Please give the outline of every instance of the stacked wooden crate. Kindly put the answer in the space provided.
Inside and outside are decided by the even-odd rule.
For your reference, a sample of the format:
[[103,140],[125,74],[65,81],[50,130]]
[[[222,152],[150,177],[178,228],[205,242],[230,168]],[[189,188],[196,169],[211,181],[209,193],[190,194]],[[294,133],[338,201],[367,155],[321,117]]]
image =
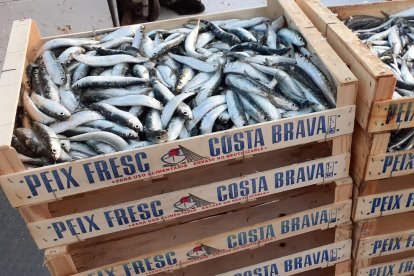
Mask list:
[[[0,182],[11,204],[20,210],[38,247],[45,250],[45,262],[53,275],[143,275],[173,272],[177,275],[250,275],[248,271],[279,271],[280,275],[290,275],[312,270],[311,275],[346,275],[350,274],[352,183],[349,174],[351,141],[354,126],[357,80],[295,3],[287,0],[271,0],[266,7],[199,16],[206,19],[249,18],[257,16],[279,17],[283,14],[288,25],[302,33],[307,42],[307,47],[331,74],[337,91],[337,107],[330,110],[167,143],[73,162],[26,170],[10,144],[25,66],[31,61],[41,45],[50,38],[42,38],[35,23],[30,20],[16,21],[13,26],[0,85],[0,94],[8,100],[0,102],[0,109],[5,115],[0,124]],[[145,30],[177,27],[193,17],[145,24]],[[78,37],[86,37],[110,31],[104,30],[72,35]]]
[[355,223],[353,255],[355,275],[392,275],[398,275],[408,275],[413,273],[412,258],[414,254],[414,220],[414,150],[387,152],[391,134],[394,130],[414,127],[413,98],[392,99],[396,80],[392,73],[341,21],[351,16],[362,15],[370,15],[383,17],[384,13],[391,14],[414,6],[414,1],[410,0],[326,8],[317,0],[297,0],[298,4],[327,39],[330,44],[359,80],[356,120],[352,149],[351,175],[355,181],[353,219]]

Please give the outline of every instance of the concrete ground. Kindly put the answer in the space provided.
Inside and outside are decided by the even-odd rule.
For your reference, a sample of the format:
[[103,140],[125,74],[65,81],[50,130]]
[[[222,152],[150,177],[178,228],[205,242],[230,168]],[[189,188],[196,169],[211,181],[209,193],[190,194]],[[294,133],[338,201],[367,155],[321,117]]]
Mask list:
[[[49,275],[48,271],[43,265],[43,253],[37,249],[18,211],[10,206],[7,199],[0,188],[0,275],[17,276],[33,275],[38,276]],[[2,4],[9,2],[19,2],[15,1],[0,0],[0,26],[2,26],[0,33],[0,68],[2,68],[2,64],[10,30],[12,20],[31,17],[35,15],[40,23],[42,33],[46,35],[55,35],[60,33],[85,31],[91,29],[91,25],[95,29],[109,27],[111,23],[106,8],[100,10],[104,13],[104,18],[90,17],[90,21],[82,24],[69,15],[72,9],[68,8],[63,14],[68,18],[66,22],[62,21],[61,17],[43,16],[42,11],[42,5],[32,6],[27,6],[29,10],[6,10],[2,8]],[[237,4],[237,8],[246,8],[261,5],[265,5],[266,0],[205,0],[206,10],[207,13],[212,12],[224,11],[233,9]],[[374,1],[350,0],[322,0],[326,5],[336,5],[346,3],[376,2]],[[163,10],[159,19],[167,19],[176,16],[174,13],[168,10]],[[42,0],[20,0],[20,2],[42,2]],[[79,1],[77,0],[71,0],[69,1],[63,1],[61,5],[67,5],[72,1]],[[63,28],[68,25],[71,26],[70,30]],[[81,18],[77,12],[75,18]]]

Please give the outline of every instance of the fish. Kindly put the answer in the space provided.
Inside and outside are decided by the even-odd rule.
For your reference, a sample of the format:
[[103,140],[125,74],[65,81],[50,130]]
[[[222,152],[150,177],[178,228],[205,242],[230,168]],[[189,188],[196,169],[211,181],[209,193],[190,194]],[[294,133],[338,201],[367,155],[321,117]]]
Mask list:
[[135,63],[140,64],[149,61],[149,59],[145,57],[134,57],[130,55],[120,54],[116,55],[102,56],[96,56],[90,55],[90,56],[82,54],[72,54],[72,57],[76,60],[82,63],[92,67],[104,67],[113,66],[122,63]]
[[62,151],[60,140],[55,132],[49,127],[43,124],[37,122],[33,122],[33,129],[34,133],[36,133],[40,140],[44,145],[49,153],[49,157],[56,161],[60,158]]
[[163,104],[154,98],[149,96],[143,95],[125,95],[127,96],[113,97],[100,101],[100,103],[104,103],[109,104],[115,106],[139,106],[139,105],[148,107],[154,109],[159,110],[163,110],[164,107]]
[[164,108],[162,112],[161,117],[162,126],[165,128],[168,124],[171,118],[175,111],[178,107],[185,99],[195,95],[195,92],[188,92],[190,93],[185,93],[178,95],[171,99],[168,103]]
[[113,147],[118,151],[126,150],[129,149],[129,144],[123,139],[117,135],[113,133],[105,131],[97,131],[95,132],[91,132],[78,135],[70,137],[70,141],[78,141],[76,142],[85,141],[90,141],[90,140],[102,142],[107,144]]
[[231,119],[236,127],[243,127],[248,125],[248,120],[242,106],[241,100],[240,100],[238,94],[233,91],[229,89],[225,92],[226,101],[229,114]]
[[72,85],[73,89],[96,88],[120,88],[128,86],[142,84],[146,84],[150,81],[147,79],[132,77],[107,76],[104,77],[100,76],[88,76],[79,80]]
[[[351,17],[346,19],[345,23],[378,58],[387,65],[397,79],[397,81],[392,98],[399,99],[414,97],[414,83],[413,66],[412,61],[414,57],[414,29],[412,25],[412,17],[414,13],[413,7],[412,7],[390,14],[384,14],[380,17],[360,15],[356,18]],[[414,128],[408,128],[396,131],[392,133],[387,150],[389,152],[412,149],[414,144]]]
[[56,119],[61,120],[65,120],[71,117],[71,112],[64,107],[64,106],[59,103],[49,99],[42,97],[42,96],[35,93],[32,93],[30,97],[30,98],[34,104],[40,111],[49,116]]
[[66,83],[66,73],[62,65],[57,59],[53,53],[49,50],[47,50],[43,53],[42,58],[44,64],[48,74],[49,74],[54,83],[58,85],[62,85]]
[[98,41],[101,43],[106,42],[116,39],[114,38],[127,37],[131,37],[135,34],[137,30],[141,30],[144,28],[143,25],[139,24],[134,24],[136,25],[131,25],[122,27],[115,31],[111,32],[104,36]]
[[116,107],[106,103],[98,102],[100,103],[93,103],[91,106],[92,109],[97,111],[101,113],[106,119],[111,120],[122,125],[124,125],[138,131],[142,131],[143,130],[143,126],[140,120],[136,117],[130,113],[117,108]]
[[[293,27],[288,27],[285,18],[281,17],[274,19],[264,17],[219,20],[193,19],[176,29],[155,29],[148,31],[140,24],[121,27],[114,31],[85,38],[65,38],[49,39],[35,54],[35,58],[26,69],[28,84],[21,92],[22,108],[18,111],[23,120],[17,124],[11,144],[19,153],[24,164],[33,167],[78,160],[95,156],[170,142],[210,133],[241,128],[254,124],[278,120],[283,118],[324,111],[335,107],[336,88],[329,74],[317,55],[307,48],[305,37]],[[401,76],[401,82],[411,70],[414,50],[407,52],[411,39],[407,33],[409,26],[392,31],[394,38],[373,40],[372,46],[384,60],[390,60]],[[369,29],[377,28],[381,33],[395,22],[386,25],[385,20],[361,19],[352,24]],[[406,61],[405,67],[400,70],[401,56]],[[402,89],[411,89],[413,85],[408,81]],[[399,31],[401,48],[395,38]],[[360,34],[370,39],[370,31]]]

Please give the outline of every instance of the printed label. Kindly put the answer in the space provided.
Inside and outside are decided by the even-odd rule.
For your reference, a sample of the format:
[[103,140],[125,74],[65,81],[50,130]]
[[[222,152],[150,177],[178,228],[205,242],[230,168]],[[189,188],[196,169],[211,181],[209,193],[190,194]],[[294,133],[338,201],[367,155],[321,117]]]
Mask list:
[[355,215],[355,220],[358,221],[363,220],[405,212],[414,211],[414,189],[407,189],[405,190],[401,190],[385,193],[377,194],[366,196],[358,197]]
[[266,275],[278,276],[278,275],[282,276],[292,275],[311,270],[316,268],[332,266],[336,264],[350,259],[352,241],[350,240],[343,241],[323,246],[273,260],[228,272],[217,275],[218,276],[262,276]]
[[362,259],[394,254],[414,249],[414,229],[406,231],[399,232],[376,236],[361,239],[358,251],[358,258]]

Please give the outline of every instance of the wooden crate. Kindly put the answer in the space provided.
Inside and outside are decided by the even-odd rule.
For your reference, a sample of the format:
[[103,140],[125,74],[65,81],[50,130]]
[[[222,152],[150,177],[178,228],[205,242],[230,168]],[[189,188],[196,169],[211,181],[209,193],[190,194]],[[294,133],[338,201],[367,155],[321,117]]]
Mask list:
[[[35,23],[30,20],[16,21],[11,34],[5,66],[0,81],[0,92],[11,100],[0,102],[0,109],[7,111],[0,124],[2,134],[1,138],[0,171],[0,181],[5,192],[14,207],[19,207],[26,221],[34,224],[33,228],[41,227],[35,223],[43,220],[126,202],[156,195],[157,188],[146,195],[126,195],[129,188],[121,188],[129,184],[139,187],[147,185],[149,181],[156,182],[164,176],[172,176],[190,169],[195,177],[198,173],[197,168],[210,167],[217,171],[217,164],[226,169],[226,162],[233,160],[246,160],[253,155],[259,156],[269,153],[280,157],[276,163],[281,167],[295,164],[287,160],[284,149],[294,146],[314,147],[313,142],[318,142],[319,148],[313,155],[301,160],[297,159],[296,163],[321,157],[335,156],[335,162],[344,159],[349,152],[354,118],[354,104],[357,82],[355,78],[296,5],[289,1],[270,1],[267,7],[216,14],[205,15],[201,17],[213,19],[237,17],[248,18],[261,15],[272,17],[284,15],[288,25],[301,31],[308,42],[308,48],[318,56],[323,64],[332,74],[338,93],[338,108],[331,110],[281,121],[265,123],[254,126],[222,132],[135,150],[102,156],[84,160],[25,171],[13,148],[8,145],[13,131],[15,112],[23,79],[24,66],[33,59],[37,49],[49,38],[42,38]],[[126,176],[119,172],[115,178],[115,172],[110,172],[110,177],[98,180],[93,166],[97,164],[123,168],[119,160],[134,160],[134,176]],[[183,160],[174,166],[165,162],[165,157],[172,149],[184,152],[196,152],[200,160]],[[144,24],[147,30],[168,26],[168,28],[178,27],[192,17]],[[285,126],[303,129],[308,123],[322,127],[310,136],[293,130],[292,137],[285,132]],[[123,201],[106,200],[97,200],[101,194],[116,193],[117,190],[127,196],[121,197]],[[36,182],[42,178],[56,176],[69,180],[66,186],[59,186],[56,178],[46,183]],[[111,30],[103,30],[65,36],[89,36]],[[67,211],[73,199],[78,197],[77,208]],[[210,179],[203,184],[227,179],[217,179],[210,173]],[[178,191],[180,186],[174,183],[172,191]],[[177,175],[177,181],[183,181],[182,175]],[[92,202],[97,203],[89,209],[81,206],[91,206]],[[327,156],[318,154],[328,151]],[[228,175],[229,179],[237,175]],[[71,177],[63,177],[68,173]]]
[[413,111],[411,107],[414,102],[414,98],[391,99],[396,83],[396,79],[393,75],[392,71],[381,61],[343,24],[341,20],[344,20],[350,16],[361,15],[384,16],[381,12],[392,13],[405,9],[414,5],[413,0],[387,2],[340,6],[327,8],[318,0],[295,0],[298,4],[314,24],[317,29],[326,37],[328,42],[334,49],[359,80],[359,85],[357,97],[357,108],[356,119],[361,127],[369,133],[383,132],[403,128],[414,127]]
[[[212,270],[221,268],[213,273],[223,273],[233,269],[253,264],[256,259],[252,262],[240,263],[235,267],[231,255],[239,253],[247,258],[259,248],[267,244],[273,244],[291,238],[295,246],[299,243],[295,240],[308,233],[315,233],[308,241],[298,248],[302,251],[337,242],[342,242],[348,247],[351,234],[350,223],[352,179],[346,178],[328,184],[315,186],[311,191],[296,195],[289,195],[274,201],[263,203],[259,202],[253,206],[222,214],[145,233],[112,237],[100,237],[64,246],[47,249],[45,255],[45,261],[53,275],[104,275],[104,271],[112,271],[117,275],[126,275],[123,268],[127,268],[134,276],[134,264],[139,268],[140,260],[149,263],[154,262],[154,256],[174,257],[174,261],[166,262],[156,270],[153,266],[150,274],[177,270],[178,275],[182,269],[192,269],[191,266],[199,264],[203,267],[202,263],[218,258],[217,262],[226,256],[230,258],[229,265],[225,262],[211,270],[201,269],[199,274],[189,275],[213,275]],[[343,260],[338,263],[332,262],[341,273],[350,272],[349,252],[344,249]],[[284,252],[275,252],[266,250],[257,255],[259,262],[288,255]],[[326,240],[329,235],[323,235],[323,229],[331,229],[332,239]],[[140,272],[140,275],[148,275],[148,270]],[[319,264],[302,270],[317,268]],[[313,243],[318,240],[325,241],[321,243]],[[253,250],[245,253],[247,249]]]
[[[405,258],[414,256],[414,227],[413,212],[401,213],[395,215],[382,217],[365,221],[358,222],[354,225],[353,264],[354,275],[412,275],[414,268],[412,263],[410,268],[405,265],[410,262]],[[390,265],[397,264],[392,274],[386,274],[391,272]],[[402,272],[397,272],[397,267],[403,263]]]
[[[396,80],[391,71],[340,21],[352,15],[366,15],[383,16],[382,12],[393,13],[414,6],[413,0],[354,5],[326,8],[317,0],[296,0],[298,4],[317,27],[324,35],[329,43],[357,77],[359,81],[356,118],[358,122],[354,132],[352,152],[352,165],[351,174],[357,184],[365,181],[385,178],[413,173],[414,169],[411,163],[414,150],[387,153],[387,147],[391,135],[390,131],[403,128],[414,127],[414,111],[413,106],[414,98],[391,99]],[[401,163],[404,158],[405,164]]]
[[[37,49],[50,38],[41,38],[35,22],[28,20],[16,21],[12,29],[4,71],[0,80],[0,92],[10,99],[6,102],[0,101],[0,110],[6,110],[7,116],[0,118],[0,174],[0,183],[13,206],[19,208],[39,248],[46,248],[46,263],[54,275],[68,275],[96,268],[151,252],[165,248],[161,240],[179,243],[175,238],[179,234],[165,235],[171,231],[178,231],[185,225],[191,228],[195,225],[217,225],[216,232],[201,232],[200,239],[255,223],[256,219],[270,220],[278,217],[266,217],[266,209],[274,205],[287,214],[294,213],[277,202],[283,200],[293,206],[303,206],[298,198],[308,198],[310,210],[313,202],[320,203],[322,199],[314,191],[322,189],[329,195],[331,206],[346,206],[341,209],[345,214],[341,222],[349,221],[351,185],[350,179],[336,180],[348,176],[349,168],[349,156],[354,120],[357,80],[300,10],[295,3],[287,0],[275,1],[271,0],[267,7],[200,16],[207,19],[248,18],[265,15],[271,17],[284,15],[289,25],[303,33],[308,43],[308,49],[316,55],[332,75],[338,93],[337,108],[327,111],[188,139],[79,161],[25,171],[10,143],[21,85],[24,81],[24,66],[33,59]],[[94,171],[96,164],[109,164],[122,165],[119,160],[134,160],[134,176],[115,176],[115,172],[110,172],[111,178],[99,179]],[[130,206],[138,206],[143,209],[150,208],[155,214],[143,215],[139,221],[117,222],[118,226],[110,227],[105,216],[109,211],[130,214]],[[178,150],[184,153],[193,152],[198,160],[186,159],[172,166],[165,162],[165,157],[172,150]],[[177,27],[193,17],[145,24],[146,30]],[[54,179],[49,183],[35,182],[43,176],[56,176],[63,177],[65,173],[71,175],[67,186],[59,187]],[[293,172],[298,178],[279,187],[275,187],[275,175],[292,178]],[[311,135],[300,132],[308,123],[325,125]],[[85,37],[109,31],[103,30],[65,36]],[[187,202],[198,207],[176,212],[177,207]],[[108,250],[118,245],[132,245],[124,250]],[[294,128],[292,136],[286,135],[285,126]],[[297,175],[313,173],[317,175],[303,179]],[[145,251],[133,251],[141,248],[138,241],[145,243]],[[219,193],[227,192],[227,199],[218,199]],[[190,246],[192,241],[189,235],[184,235],[188,240],[183,246]],[[264,190],[262,179],[270,182]],[[320,246],[314,243],[304,250]],[[247,191],[241,185],[246,185],[253,190]],[[253,185],[263,185],[254,191]],[[227,225],[227,229],[218,227],[222,224]],[[163,214],[158,213],[161,204]],[[207,220],[199,220],[205,217],[212,217]],[[301,212],[311,212],[305,208]]]
[[[337,108],[323,112],[246,127],[138,149],[67,163],[29,170],[24,169],[13,148],[9,146],[13,130],[16,110],[23,78],[24,66],[32,60],[36,51],[48,38],[41,37],[35,23],[30,20],[17,21],[12,29],[3,72],[0,81],[0,93],[7,96],[9,100],[0,102],[0,108],[6,115],[0,119],[0,150],[0,182],[8,198],[14,207],[36,204],[60,199],[69,196],[97,190],[134,181],[155,178],[175,172],[256,154],[317,141],[333,140],[332,154],[349,153],[355,110],[354,104],[357,86],[357,80],[296,5],[290,1],[279,1],[272,0],[267,7],[200,16],[204,18],[214,19],[234,17],[244,18],[265,15],[273,18],[285,14],[288,25],[299,30],[308,42],[308,49],[317,56],[332,75],[338,93]],[[178,19],[144,24],[147,30],[166,27],[171,28],[179,26],[194,16]],[[41,181],[43,175],[54,174],[65,179],[64,174],[70,171],[73,178],[69,186],[62,186],[53,178],[48,184]],[[114,171],[109,172],[110,177],[98,178],[96,171],[98,165],[110,167],[112,163],[120,167],[120,172]],[[133,176],[121,171],[124,167],[121,160],[133,165]],[[172,150],[182,152],[179,162],[170,160]],[[312,133],[307,133],[306,128],[309,123],[322,128]],[[95,31],[69,36],[90,36],[105,31]],[[291,126],[293,131],[289,132]]]
[[[414,174],[398,177],[364,182],[359,186],[354,186],[354,193],[353,220],[355,221],[353,239],[354,275],[376,275],[390,269],[393,264],[414,254],[414,244],[412,245],[407,241],[412,233],[414,239],[414,220],[412,219],[414,215]],[[401,238],[401,245],[395,246],[391,248],[386,247],[383,249],[378,246],[386,244],[384,241],[390,242]],[[392,275],[409,275],[413,271],[408,269],[404,274],[389,274]]]

